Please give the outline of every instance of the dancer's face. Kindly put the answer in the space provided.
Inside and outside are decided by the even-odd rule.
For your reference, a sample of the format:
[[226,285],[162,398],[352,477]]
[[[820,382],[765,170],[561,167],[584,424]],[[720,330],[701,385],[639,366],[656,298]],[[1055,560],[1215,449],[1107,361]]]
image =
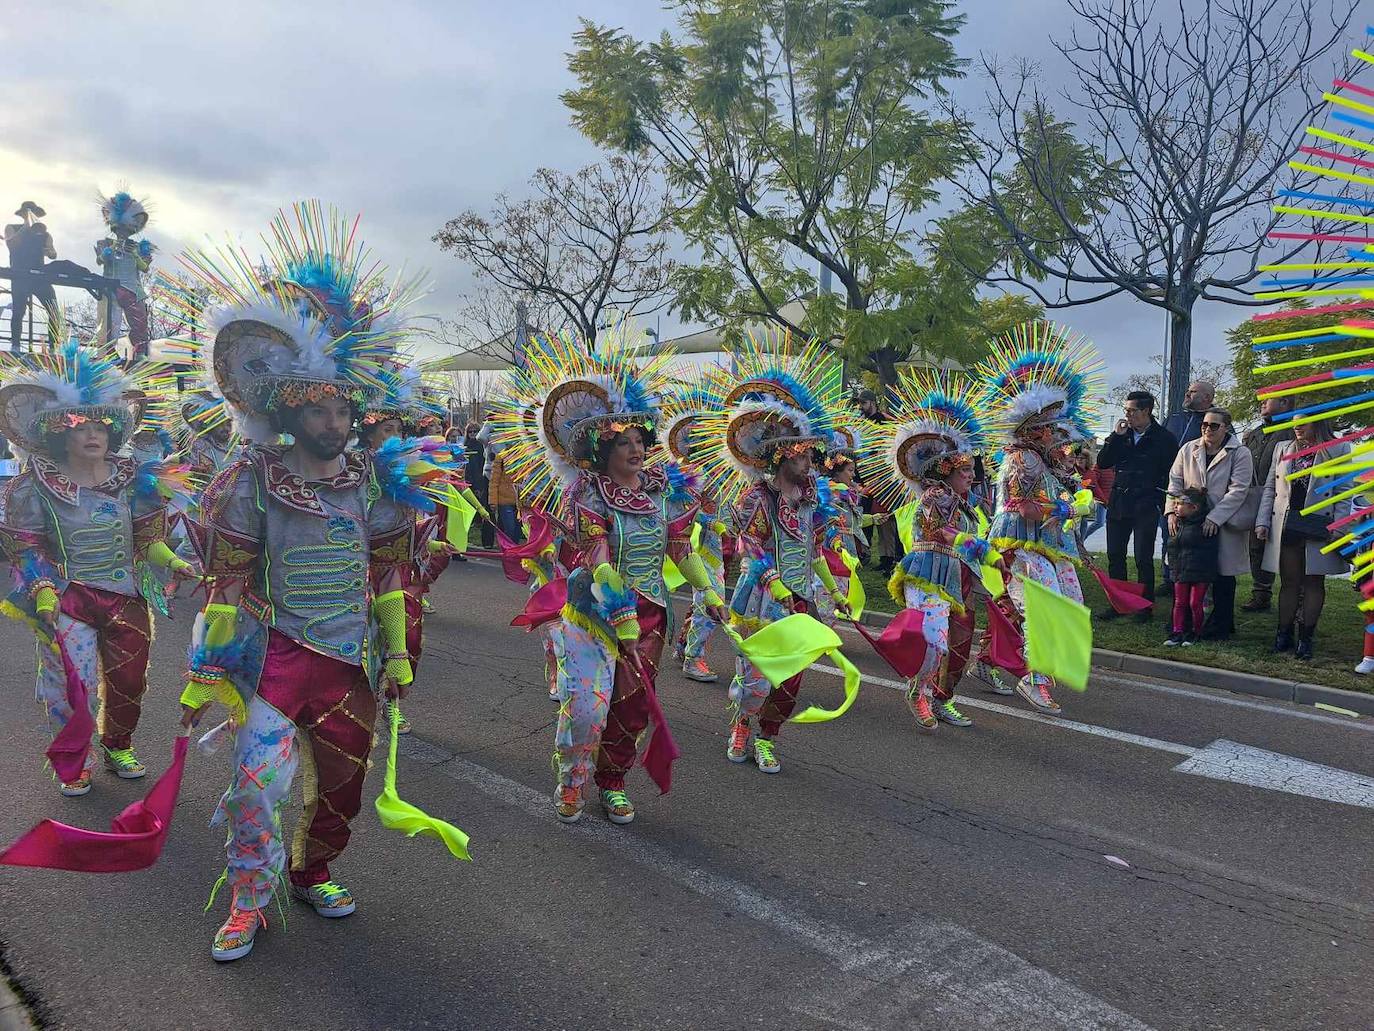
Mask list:
[[388,418],[373,424],[370,431],[369,446],[375,449],[390,439],[402,437],[402,425],[400,420],[395,418]]
[[950,472],[946,477],[946,482],[953,492],[960,497],[967,496],[972,486],[974,478],[974,471],[972,465],[962,465]]
[[88,460],[102,459],[107,456],[109,449],[109,429],[104,423],[93,421],[85,421],[67,430],[67,456]]
[[607,472],[613,480],[630,480],[643,469],[645,450],[642,432],[638,427],[630,427],[619,434],[610,450],[607,461]]
[[846,486],[852,485],[855,481],[856,471],[853,463],[847,461],[842,463],[835,469],[831,472],[830,479]]
[[779,468],[779,475],[783,480],[794,483],[800,483],[806,480],[812,472],[813,464],[813,455],[811,450],[807,449],[798,454],[789,456],[782,461]]
[[300,413],[297,431],[294,435],[297,443],[313,457],[321,459],[337,458],[344,451],[350,434],[353,418],[352,406],[346,398],[326,398],[319,402],[303,406]]

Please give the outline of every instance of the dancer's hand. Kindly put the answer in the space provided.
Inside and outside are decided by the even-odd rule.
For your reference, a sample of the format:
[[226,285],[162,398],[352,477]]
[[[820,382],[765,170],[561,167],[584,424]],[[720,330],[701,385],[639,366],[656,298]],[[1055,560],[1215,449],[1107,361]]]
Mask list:
[[194,707],[184,704],[181,705],[182,712],[181,725],[185,728],[192,728],[198,725],[206,712],[212,703],[208,702],[198,707]]
[[383,680],[383,687],[384,695],[387,699],[394,700],[403,700],[408,696],[409,690],[409,685],[400,684],[398,680],[393,676],[389,675],[384,675]]

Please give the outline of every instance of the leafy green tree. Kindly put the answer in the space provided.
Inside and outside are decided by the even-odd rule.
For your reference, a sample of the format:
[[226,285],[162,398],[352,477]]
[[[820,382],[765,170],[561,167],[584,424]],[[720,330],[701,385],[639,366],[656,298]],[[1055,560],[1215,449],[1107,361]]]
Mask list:
[[[927,109],[944,84],[962,73],[952,42],[963,21],[944,0],[674,0],[681,31],[645,43],[615,29],[583,21],[569,63],[579,85],[562,96],[576,126],[599,146],[652,156],[679,201],[677,225],[701,260],[674,270],[675,308],[688,318],[736,323],[764,319],[801,334],[841,341],[841,351],[891,384],[913,345],[926,352],[965,345],[968,326],[979,310],[975,277],[965,265],[924,250],[919,228],[925,209],[938,199],[940,183],[964,160],[969,147],[961,129]],[[805,318],[790,319],[782,309],[796,297],[809,297]],[[827,270],[838,292],[820,290],[819,269]]]

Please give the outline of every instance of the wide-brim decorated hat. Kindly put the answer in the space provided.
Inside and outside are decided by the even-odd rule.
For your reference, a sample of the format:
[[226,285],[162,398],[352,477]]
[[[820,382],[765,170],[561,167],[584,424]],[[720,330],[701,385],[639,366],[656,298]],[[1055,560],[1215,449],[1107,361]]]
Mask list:
[[136,373],[125,370],[114,353],[103,353],[73,340],[51,351],[19,356],[6,353],[0,357],[0,432],[24,452],[46,454],[45,434],[59,432],[86,421],[101,422],[110,428],[113,439],[122,442],[136,432],[149,396]]
[[717,410],[704,416],[695,430],[702,454],[697,460],[708,491],[728,500],[774,470],[780,458],[811,449],[821,461],[832,440],[834,428],[833,414],[843,407],[843,390],[838,359],[820,342],[801,343],[783,332],[747,336],[733,352],[729,385]]
[[898,505],[922,491],[930,480],[944,477],[958,467],[972,464],[974,456],[985,452],[989,446],[984,417],[977,406],[983,392],[981,385],[961,373],[927,369],[902,373],[896,386],[890,392],[890,421],[872,426],[873,446],[862,456],[860,469],[875,497],[890,505]]
[[665,396],[661,410],[660,430],[662,443],[668,456],[680,463],[692,463],[694,454],[700,452],[702,420],[720,409],[729,386],[721,367],[698,369],[691,377],[683,380]]
[[1102,388],[1102,362],[1090,341],[1066,328],[1045,321],[1021,324],[992,343],[988,358],[977,366],[977,374],[987,385],[980,403],[991,432],[1005,440],[1030,430],[1070,420],[1079,425],[1090,425]]
[[398,278],[389,282],[356,235],[357,223],[313,201],[299,203],[276,217],[263,241],[265,256],[255,262],[238,246],[183,256],[183,264],[209,294],[209,303],[188,311],[205,342],[199,355],[206,373],[228,404],[237,432],[252,442],[272,442],[278,436],[271,417],[278,409],[313,403],[328,398],[346,398],[361,413],[394,384],[398,345],[408,329],[402,314],[419,284]]

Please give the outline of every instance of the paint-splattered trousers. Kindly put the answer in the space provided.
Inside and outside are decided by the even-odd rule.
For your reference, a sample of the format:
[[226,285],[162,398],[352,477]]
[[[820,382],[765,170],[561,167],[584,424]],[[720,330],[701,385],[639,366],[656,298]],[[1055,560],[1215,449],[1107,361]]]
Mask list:
[[[973,640],[975,621],[972,610],[965,604],[962,611],[956,612],[948,599],[909,583],[904,588],[906,607],[923,613],[922,632],[927,645],[921,669],[908,683],[908,694],[914,698],[920,692],[941,702],[951,699],[968,663]],[[970,574],[965,570],[962,574],[967,587]]]
[[[148,603],[139,596],[127,596],[73,582],[62,592],[56,629],[87,690],[92,715],[96,715],[100,743],[109,749],[128,749],[141,713],[141,704],[146,688],[152,629]],[[66,676],[60,656],[40,643],[36,697],[48,715],[50,729],[55,736],[71,717],[66,688]]]
[[[767,739],[774,738],[794,710],[802,682],[802,672],[775,687],[744,656],[736,656],[736,674],[729,687],[728,695],[733,707],[733,718],[737,720],[756,718],[759,735]],[[793,597],[790,610],[769,597],[763,597],[761,617],[765,623],[771,623],[793,612],[810,612],[811,608],[805,600]]]
[[[691,661],[704,657],[709,638],[719,625],[707,612],[704,589],[694,589],[692,605],[684,629],[684,641],[683,652],[685,660]],[[707,560],[705,566],[710,584],[710,588],[716,591],[718,595],[725,596],[724,569],[723,564],[717,565]]]
[[[558,630],[561,642],[557,651],[559,702],[560,706],[554,753],[561,785],[582,788],[590,775],[601,789],[623,790],[626,776],[636,762],[638,737],[649,724],[650,709],[639,674],[612,646],[574,622],[564,621]],[[636,603],[641,635],[635,647],[651,685],[656,679],[667,621],[665,608],[641,598]]]
[[306,886],[330,880],[329,864],[343,851],[350,837],[350,823],[361,807],[363,783],[373,739],[376,699],[363,668],[317,653],[272,629],[257,693],[249,703],[246,724],[238,730],[232,783],[222,797],[211,826],[228,825],[228,882],[239,906],[259,909],[269,901],[287,865],[281,814],[298,768],[302,776],[304,808],[297,824],[290,854],[290,881]]

